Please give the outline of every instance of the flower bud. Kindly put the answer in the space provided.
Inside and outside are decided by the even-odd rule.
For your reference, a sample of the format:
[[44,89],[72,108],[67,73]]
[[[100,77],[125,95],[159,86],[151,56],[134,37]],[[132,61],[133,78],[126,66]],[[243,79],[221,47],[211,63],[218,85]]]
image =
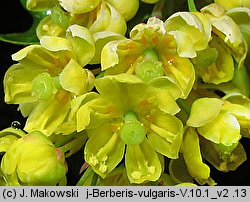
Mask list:
[[55,4],[56,6],[57,0],[48,0],[50,1],[46,0],[27,0],[26,3],[26,7],[28,10],[37,11],[41,11],[51,9]]
[[66,168],[64,156],[62,152],[54,147],[53,143],[44,135],[38,131],[34,131],[13,143],[8,149],[3,157],[1,164],[1,170],[3,174],[8,185],[27,185],[31,186],[38,185],[56,185],[65,182],[66,177],[65,176],[67,170]]
[[92,10],[99,4],[100,0],[70,0],[72,1],[66,0],[59,0],[60,5],[67,11],[70,12],[78,14],[80,13],[84,13],[88,12]]
[[0,153],[6,152],[9,146],[19,139],[19,138],[24,136],[26,134],[22,130],[18,128],[14,128],[14,126],[10,126],[12,127],[6,128],[0,131]]
[[139,7],[139,0],[130,0],[128,4],[127,0],[106,0],[106,2],[110,3],[113,7],[119,11],[119,12],[124,18],[127,21],[133,18],[137,12]]

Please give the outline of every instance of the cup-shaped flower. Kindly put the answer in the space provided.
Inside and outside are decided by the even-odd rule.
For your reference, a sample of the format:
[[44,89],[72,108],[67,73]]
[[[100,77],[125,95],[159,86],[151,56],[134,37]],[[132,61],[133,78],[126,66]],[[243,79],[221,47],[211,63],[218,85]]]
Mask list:
[[[208,43],[211,39],[211,34],[212,26],[210,22],[204,15],[199,12],[177,12],[170,16],[164,23],[167,32],[175,37],[176,40],[178,45],[179,54],[184,57],[189,57],[193,58],[193,57],[197,56],[196,50],[197,51],[199,51],[204,49],[208,47]],[[189,47],[189,49],[186,48]]]
[[240,29],[243,35],[246,40],[248,47],[248,52],[247,57],[245,61],[245,64],[248,68],[250,65],[250,54],[249,50],[250,42],[250,8],[242,7],[238,8],[234,8],[227,11],[226,14],[227,15],[233,19],[236,22]]
[[[91,33],[106,31],[114,32],[120,34],[124,35],[126,31],[127,27],[126,22],[123,16],[112,5],[107,2],[103,1],[97,1],[99,2],[97,6],[92,8],[91,11],[87,12],[76,13],[68,12],[64,10],[58,6],[53,8],[52,13],[41,20],[41,21],[37,27],[36,32],[39,39],[43,36],[57,36],[64,37],[67,30],[68,26],[76,24],[88,28]],[[66,2],[73,3],[70,1],[64,1]]]
[[76,14],[88,12],[92,10],[98,6],[100,2],[100,0],[70,0],[72,1],[64,0],[59,0],[60,5],[67,11],[72,13],[76,13]]
[[[189,58],[181,57],[178,51],[179,42],[175,40],[175,38],[166,31],[163,21],[162,21],[157,18],[153,17],[148,20],[147,24],[142,23],[135,26],[130,33],[130,39],[126,39],[108,42],[104,47],[101,54],[101,60],[102,70],[106,70],[106,75],[125,73],[134,74],[146,82],[148,82],[158,78],[162,80],[163,78],[175,84],[180,90],[181,97],[186,97],[192,88],[195,78],[195,74],[193,66]],[[184,46],[182,51],[188,52],[189,48]]]
[[227,82],[232,80],[233,79],[235,66],[233,57],[232,56],[230,51],[223,41],[214,35],[212,35],[212,40],[208,43],[208,47],[205,49],[197,52],[197,57],[192,59],[198,78],[199,77],[204,81],[202,82],[209,83],[218,84]]
[[213,29],[213,33],[219,38],[224,41],[223,45],[226,45],[232,55],[238,64],[238,67],[242,67],[247,53],[247,44],[238,26],[234,21],[233,19],[226,15],[225,14],[225,10],[219,5],[214,3],[207,6],[201,9],[201,12],[209,19],[210,19]]
[[139,8],[139,0],[130,0],[128,4],[128,1],[126,0],[105,0],[106,2],[110,4],[124,17],[125,21],[128,21],[134,17],[137,12]]
[[[206,140],[207,141],[214,145],[214,153],[218,153],[219,154],[212,159],[208,152],[213,152],[211,149],[205,152],[204,156],[210,156],[207,160],[211,162],[217,169],[225,171],[233,170],[237,168],[245,159],[244,155],[236,155],[236,153],[244,154],[244,150],[241,146],[239,141],[241,138],[241,131],[249,130],[249,124],[243,124],[250,121],[250,110],[246,107],[239,104],[235,104],[228,101],[215,98],[208,98],[204,97],[196,100],[193,102],[189,118],[187,121],[188,126],[196,128],[198,134],[205,139],[204,148],[207,146]],[[213,159],[217,157],[219,159]]]
[[87,130],[89,137],[85,147],[84,154],[86,162],[90,165],[97,174],[104,178],[109,173],[120,163],[123,158],[125,151],[125,165],[128,177],[131,183],[141,183],[145,181],[155,181],[161,176],[162,170],[162,165],[159,159],[163,155],[172,158],[177,158],[182,139],[182,122],[174,116],[180,110],[171,95],[165,91],[151,87],[143,82],[135,76],[128,74],[118,74],[120,75],[108,76],[96,79],[96,88],[100,95],[80,107],[76,114],[78,131]]
[[7,150],[2,159],[1,164],[1,170],[3,174],[6,181],[7,185],[17,186],[22,185],[50,185],[65,184],[67,170],[63,153],[58,150],[48,138],[39,131],[35,131],[19,139],[10,146]]
[[232,80],[234,73],[234,56],[240,67],[243,63],[246,56],[247,50],[246,42],[240,32],[240,29],[232,19],[225,15],[224,10],[216,4],[212,4],[200,10],[203,12],[179,12],[174,14],[167,19],[165,23],[167,31],[175,37],[177,41],[185,41],[181,44],[185,47],[191,46],[184,44],[192,41],[192,48],[194,57],[192,59],[198,77],[201,77],[204,82],[218,84]]
[[28,10],[37,11],[42,11],[52,9],[58,2],[58,0],[48,0],[50,1],[46,0],[27,0],[26,3],[26,7]]
[[238,7],[246,7],[250,8],[250,1],[248,0],[230,0],[226,1],[220,0],[214,0],[214,2],[221,5],[227,10]]
[[92,36],[86,28],[75,25],[70,27],[67,38],[53,37],[43,37],[41,40],[41,45],[33,45],[26,47],[13,55],[12,58],[20,63],[15,64],[8,69],[4,78],[5,102],[12,104],[18,104],[23,115],[28,117],[26,124],[24,129],[28,132],[35,130],[39,130],[46,135],[51,135],[55,130],[64,120],[70,109],[70,102],[75,97],[83,94],[91,90],[94,85],[94,76],[89,70],[82,68],[91,60],[95,53],[95,49]]
[[8,147],[20,138],[24,136],[26,133],[24,132],[20,129],[15,128],[11,127],[4,129],[0,131],[0,143],[1,141],[0,148],[0,153],[3,153],[7,151]]

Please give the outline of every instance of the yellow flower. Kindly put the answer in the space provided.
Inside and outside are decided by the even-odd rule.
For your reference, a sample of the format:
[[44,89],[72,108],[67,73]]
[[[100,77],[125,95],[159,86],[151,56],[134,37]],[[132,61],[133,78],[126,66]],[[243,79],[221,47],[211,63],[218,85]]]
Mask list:
[[65,185],[66,179],[66,174],[67,170],[63,153],[59,151],[47,137],[38,131],[35,131],[19,139],[10,146],[5,153],[1,162],[1,170],[5,178],[7,185],[15,186],[22,185],[28,185],[32,186],[39,185],[55,185],[60,184]]

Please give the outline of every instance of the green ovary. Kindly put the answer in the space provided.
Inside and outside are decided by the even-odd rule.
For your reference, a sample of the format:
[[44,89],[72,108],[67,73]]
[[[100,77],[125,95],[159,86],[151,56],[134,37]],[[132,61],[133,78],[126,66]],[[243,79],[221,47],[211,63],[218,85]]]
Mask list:
[[138,63],[135,69],[135,75],[142,79],[143,81],[147,82],[157,77],[162,76],[165,74],[162,64],[159,60],[158,62],[158,57],[157,52],[153,49],[149,49],[151,50],[146,50],[144,53],[144,60],[140,63]]
[[34,79],[32,83],[32,96],[35,96],[40,99],[48,99],[55,93],[56,89],[57,86],[61,84],[58,84],[59,80],[55,78],[53,78],[47,73],[42,73],[38,75],[34,78]]
[[123,127],[121,129],[119,135],[122,141],[127,145],[133,145],[140,144],[144,141],[146,134],[146,130],[143,124],[137,120],[136,114],[133,112],[127,112],[124,117],[125,121],[125,123]]

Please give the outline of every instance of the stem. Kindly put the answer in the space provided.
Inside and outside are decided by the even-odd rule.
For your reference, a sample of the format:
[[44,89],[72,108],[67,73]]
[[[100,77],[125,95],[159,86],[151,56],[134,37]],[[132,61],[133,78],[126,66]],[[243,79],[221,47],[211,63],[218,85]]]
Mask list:
[[166,1],[164,0],[160,0],[156,3],[155,4],[152,11],[151,16],[154,16],[160,19],[164,18],[163,17],[163,15],[165,8]]
[[181,109],[183,109],[185,113],[189,116],[191,110],[191,106],[189,105],[188,104],[184,99],[179,98],[179,99],[176,100],[177,104],[179,105]]
[[54,146],[58,148],[63,146],[64,145],[68,143],[74,139],[74,137],[70,136],[64,136],[64,138],[60,141],[54,143]]
[[97,68],[89,70],[94,74],[92,75],[96,75],[94,76],[101,74],[99,73],[103,73],[102,72],[100,67]]
[[187,0],[188,6],[188,10],[191,12],[197,12],[197,9],[195,5],[194,0]]
[[[88,167],[88,168],[84,173],[80,179],[77,183],[76,186],[83,186],[91,175],[92,174],[95,172],[93,171],[92,167]],[[91,183],[92,185],[92,182]]]
[[250,96],[250,80],[249,73],[246,67],[241,67],[243,68],[235,68],[234,77],[232,81],[233,84],[240,89],[241,93],[248,97]]
[[174,0],[161,0],[156,3],[155,4],[151,13],[151,16],[155,16],[163,20],[167,19],[170,16],[175,12],[175,4]]
[[93,175],[90,186],[96,186],[98,178],[98,176],[94,171]]
[[79,137],[74,139],[71,141],[67,143],[60,147],[59,148],[66,156],[67,157],[71,156],[74,153],[79,149],[76,149],[80,147],[79,146],[83,145],[87,140],[88,139],[87,135],[82,136],[84,137],[79,138]]

